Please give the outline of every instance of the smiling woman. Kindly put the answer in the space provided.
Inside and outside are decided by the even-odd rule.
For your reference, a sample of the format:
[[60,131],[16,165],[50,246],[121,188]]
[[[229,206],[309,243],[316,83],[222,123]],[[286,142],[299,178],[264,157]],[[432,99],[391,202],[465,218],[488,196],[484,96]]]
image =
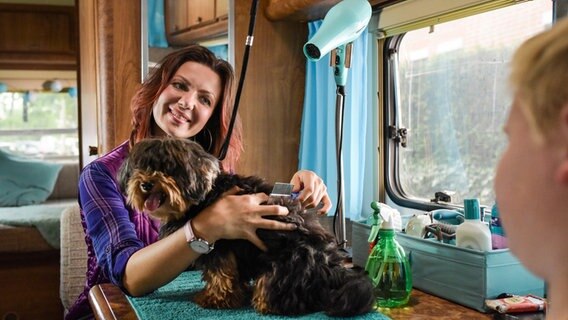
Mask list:
[[207,121],[211,116],[221,96],[221,79],[212,69],[202,64],[195,62],[187,62],[181,66],[172,79],[172,84],[167,87],[157,100],[153,109],[153,115],[156,122],[152,130],[155,135],[164,134],[170,136],[184,137],[185,138],[194,136],[203,129]]

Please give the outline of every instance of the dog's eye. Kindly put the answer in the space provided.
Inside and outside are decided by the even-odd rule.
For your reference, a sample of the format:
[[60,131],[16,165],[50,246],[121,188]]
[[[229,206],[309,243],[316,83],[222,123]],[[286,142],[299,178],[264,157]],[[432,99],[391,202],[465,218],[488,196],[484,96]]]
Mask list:
[[149,182],[142,182],[140,186],[143,191],[147,192],[151,191],[153,187],[153,183]]

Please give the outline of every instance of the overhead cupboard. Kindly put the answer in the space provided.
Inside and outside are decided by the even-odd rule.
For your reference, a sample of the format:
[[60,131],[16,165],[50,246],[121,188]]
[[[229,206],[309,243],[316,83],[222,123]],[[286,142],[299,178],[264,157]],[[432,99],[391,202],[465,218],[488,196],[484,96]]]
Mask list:
[[181,46],[210,39],[218,38],[228,33],[228,24],[229,0],[164,0],[166,36],[169,46]]
[[0,69],[29,70],[77,70],[78,31],[76,8],[71,6],[0,3]]

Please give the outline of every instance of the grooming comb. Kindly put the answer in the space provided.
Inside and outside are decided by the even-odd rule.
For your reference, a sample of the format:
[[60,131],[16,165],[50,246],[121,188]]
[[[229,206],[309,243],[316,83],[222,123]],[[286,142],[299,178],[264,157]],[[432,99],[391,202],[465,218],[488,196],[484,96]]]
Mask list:
[[[292,192],[293,188],[293,184],[287,183],[276,182],[270,195],[268,195],[272,198],[283,197],[290,197],[294,200],[299,194],[299,192]],[[304,211],[308,214],[316,213],[317,211],[323,207],[323,203],[320,202],[317,206],[313,208],[307,209]]]
[[290,197],[292,196],[293,184],[287,183],[276,182],[270,195],[270,197]]

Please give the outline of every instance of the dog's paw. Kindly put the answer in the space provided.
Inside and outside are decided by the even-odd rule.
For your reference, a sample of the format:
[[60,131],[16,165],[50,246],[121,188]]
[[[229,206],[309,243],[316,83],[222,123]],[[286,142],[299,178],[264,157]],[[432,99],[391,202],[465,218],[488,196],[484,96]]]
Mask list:
[[204,308],[213,309],[229,309],[240,308],[244,306],[245,302],[245,296],[242,294],[229,295],[225,295],[215,294],[209,291],[203,290],[196,294],[194,298],[194,302]]
[[274,313],[268,306],[265,299],[264,299],[256,297],[252,299],[252,305],[256,312],[260,314],[270,314]]
[[251,300],[252,305],[256,312],[263,314],[270,314],[274,313],[269,306],[266,297],[268,296],[266,290],[266,275],[259,277],[256,281],[253,291],[252,302]]

